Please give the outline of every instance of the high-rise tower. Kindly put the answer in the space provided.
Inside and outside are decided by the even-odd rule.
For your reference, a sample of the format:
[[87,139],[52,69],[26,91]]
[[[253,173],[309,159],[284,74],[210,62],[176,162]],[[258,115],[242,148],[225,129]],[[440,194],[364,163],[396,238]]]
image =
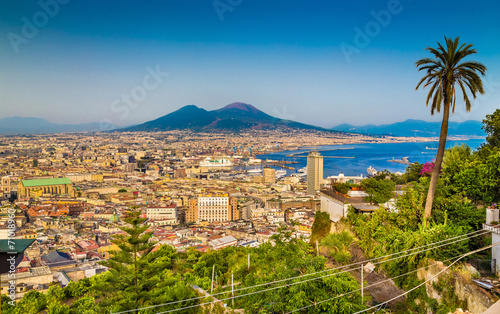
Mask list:
[[266,168],[263,168],[263,183],[267,184],[268,183],[274,184],[276,181],[276,170],[272,168],[268,167],[264,167]]
[[311,151],[307,157],[307,194],[314,195],[317,190],[320,190],[323,179],[323,157],[316,151]]

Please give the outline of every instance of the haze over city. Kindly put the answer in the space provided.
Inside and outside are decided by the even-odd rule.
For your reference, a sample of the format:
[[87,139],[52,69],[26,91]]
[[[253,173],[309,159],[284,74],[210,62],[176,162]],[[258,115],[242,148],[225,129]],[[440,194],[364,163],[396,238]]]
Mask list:
[[[462,42],[472,42],[479,53],[471,58],[488,65],[488,73],[484,81],[486,92],[467,114],[461,107],[451,119],[458,121],[483,119],[500,100],[500,66],[497,60],[499,52],[497,14],[500,5],[494,1],[358,1],[348,2],[316,1],[311,3],[302,1],[273,2],[252,1],[150,1],[143,3],[132,1],[64,1],[45,19],[40,14],[45,9],[35,2],[3,1],[0,5],[0,68],[1,118],[14,116],[43,118],[52,122],[72,124],[104,121],[123,126],[145,122],[191,104],[211,111],[237,101],[248,103],[273,116],[325,127],[346,123],[357,125],[370,123],[379,124],[402,121],[408,118],[439,122],[440,116],[431,117],[425,105],[426,90],[414,91],[421,74],[415,67],[415,61],[425,55],[424,48],[443,40],[443,36],[460,36]],[[151,81],[147,78],[153,71],[158,74]],[[123,97],[139,100],[127,103]]]

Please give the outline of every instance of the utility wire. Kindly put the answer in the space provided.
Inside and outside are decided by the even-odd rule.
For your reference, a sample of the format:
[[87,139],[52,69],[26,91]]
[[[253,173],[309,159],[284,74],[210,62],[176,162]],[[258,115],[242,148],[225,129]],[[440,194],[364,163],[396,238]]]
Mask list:
[[[419,268],[415,270],[409,271],[403,274],[393,277],[384,280],[364,287],[359,289],[355,290],[327,299],[326,299],[304,307],[288,312],[285,314],[293,313],[322,303],[327,302],[340,297],[346,296],[365,289],[399,278],[418,271],[424,269],[432,267],[440,264],[440,262],[437,262],[437,263]],[[459,255],[442,261],[441,263],[443,263],[456,258],[460,257],[460,255]],[[382,304],[378,304],[377,307],[381,305]]]
[[422,283],[411,289],[402,294],[395,297],[391,299],[381,303],[376,306],[373,306],[367,309],[353,313],[357,314],[365,312],[375,308],[381,305],[388,303],[401,297],[417,289],[435,278],[445,271],[449,269],[452,265],[456,263],[460,260],[465,257],[493,247],[500,245],[500,242],[497,242],[497,243],[489,245],[485,247],[464,254],[457,259],[448,266],[445,267],[445,268],[435,275]]
[[[459,242],[488,233],[490,231],[479,230],[466,234],[450,238],[436,242],[419,247],[406,250],[371,259],[321,271],[304,275],[270,282],[242,288],[236,289],[234,291],[240,291],[281,282],[313,275],[339,269],[343,269],[348,267],[383,258],[415,250],[459,238],[471,235],[471,237],[468,237],[447,243],[438,246],[392,258],[390,259],[374,263],[375,265],[406,257],[410,255],[417,254],[444,246]],[[266,289],[228,298],[220,300],[219,301],[231,300],[232,299],[273,290],[310,281],[319,279],[330,276],[339,274],[358,269],[358,267],[349,269],[337,273],[329,274],[314,278],[285,285]],[[118,314],[132,312],[138,310],[154,308],[169,305],[206,298],[207,296],[202,296],[183,300],[175,301],[157,305],[124,311],[113,313]],[[166,313],[170,312],[218,302],[217,300],[205,303],[199,304],[188,307],[184,307],[160,313]],[[212,297],[224,294],[231,293],[231,291],[225,291],[209,295]],[[482,234],[477,232],[482,231]]]
[[[415,248],[410,249],[403,251],[390,254],[384,256],[378,257],[363,261],[341,266],[303,275],[264,283],[252,286],[235,289],[234,292],[245,290],[258,287],[286,281],[299,278],[303,278],[309,276],[332,271],[340,269],[344,269],[354,265],[357,265],[368,262],[407,252],[416,250],[433,245],[459,238],[463,238],[469,235],[471,236],[460,240],[447,243],[442,245],[438,247],[440,247],[454,243],[458,242],[488,233],[488,231],[481,230],[477,230],[463,235],[450,238]],[[162,304],[141,308],[142,309],[147,309],[167,305],[190,301],[197,300],[205,298],[205,296],[182,300],[169,302]],[[437,247],[434,247],[429,249],[410,254],[403,256],[398,256],[398,257],[383,261],[386,262],[408,256],[413,254],[417,254],[426,251],[431,250]],[[215,296],[225,294],[231,291],[222,291],[224,292],[215,293],[210,296]],[[130,312],[135,311],[135,310],[130,310],[118,312],[113,314],[118,314]],[[319,277],[315,277],[315,279],[322,278],[330,275]],[[376,262],[375,265],[382,263],[382,262]],[[476,233],[481,232],[480,235]]]
[[[403,296],[425,284],[436,277],[443,272],[450,268],[454,264],[463,258],[467,256],[495,246],[500,245],[500,241],[498,243],[484,247],[480,249],[447,259],[442,262],[446,262],[456,258],[451,264],[434,276],[428,280],[406,292],[384,302],[378,304],[367,309],[354,313],[355,314],[362,313],[366,311],[380,307],[380,306],[395,300]],[[424,269],[432,267],[440,264],[439,262],[432,265],[425,266],[415,270],[407,272],[403,274],[384,280],[368,286],[364,287],[363,290],[389,281],[418,271]],[[334,299],[354,293],[362,290],[363,289],[358,289],[327,299],[326,299],[304,307],[288,312],[287,314],[293,313],[322,303],[330,301]]]

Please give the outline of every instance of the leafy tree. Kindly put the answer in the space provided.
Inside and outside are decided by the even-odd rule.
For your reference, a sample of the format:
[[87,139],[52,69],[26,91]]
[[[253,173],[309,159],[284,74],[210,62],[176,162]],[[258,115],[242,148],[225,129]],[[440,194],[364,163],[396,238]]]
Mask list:
[[500,183],[500,152],[496,147],[484,146],[479,152],[471,153],[469,147],[455,147],[446,152],[447,159],[443,169],[443,180],[448,196],[460,195],[473,201],[477,204],[482,203],[488,204],[500,200],[500,192],[497,187]]
[[469,199],[460,195],[451,195],[453,196],[437,197],[435,204],[436,209],[432,221],[443,224],[447,222],[455,226],[459,226],[469,230],[478,230],[482,228],[482,223],[485,223],[486,212],[485,208],[480,209],[476,207],[472,200]]
[[319,241],[325,237],[326,235],[330,233],[331,226],[331,222],[329,213],[320,211],[315,212],[315,218],[313,224],[311,234],[310,243],[315,245],[315,241]]
[[349,247],[353,242],[353,237],[347,231],[343,231],[339,233],[333,233],[329,234],[321,240],[321,245],[327,247],[329,255],[338,263],[343,264],[350,261],[352,255],[350,252]]
[[[255,248],[230,247],[202,254],[195,265],[183,275],[186,280],[194,284],[198,284],[206,290],[210,288],[213,264],[215,267],[215,282],[214,293],[230,291],[231,275],[238,284],[238,289],[307,274],[324,270],[326,259],[322,256],[316,256],[316,250],[310,245],[301,239],[293,238],[291,229],[284,227],[280,227],[277,234],[272,236],[270,241],[266,242]],[[360,294],[356,293],[316,305],[315,303],[358,289],[358,284],[349,274],[344,273],[333,276],[324,277],[320,274],[306,277],[311,279],[316,277],[318,279],[300,283],[303,279],[295,279],[267,286],[262,286],[235,292],[237,296],[245,293],[245,297],[234,299],[234,308],[231,301],[224,301],[232,308],[244,309],[248,313],[277,313],[288,312],[306,306],[315,305],[307,309],[307,313],[316,313],[328,311],[338,313],[350,313],[366,308],[360,301]],[[198,308],[196,313],[223,313],[220,308],[208,309]],[[231,296],[231,292],[218,295],[217,299],[224,299]],[[252,293],[261,291],[267,288],[277,288],[261,293]],[[252,263],[248,264],[248,254]]]
[[338,192],[343,194],[347,194],[350,189],[351,185],[352,184],[346,183],[337,183],[332,185],[333,189]]
[[482,81],[480,75],[485,76],[486,68],[483,64],[473,61],[466,62],[462,59],[477,52],[472,48],[473,44],[463,44],[459,46],[459,39],[458,37],[453,40],[445,37],[445,47],[438,42],[438,49],[430,47],[426,48],[430,53],[434,55],[434,59],[428,58],[424,58],[417,61],[416,65],[419,71],[426,70],[426,75],[421,79],[416,88],[417,89],[423,84],[423,88],[431,86],[426,100],[426,105],[428,105],[432,98],[431,107],[431,116],[436,110],[439,114],[443,108],[443,116],[440,134],[439,144],[434,168],[431,179],[425,206],[424,219],[430,217],[437,183],[445,149],[448,128],[450,108],[454,114],[456,99],[456,87],[461,89],[466,111],[470,111],[471,105],[467,91],[471,93],[475,100],[477,93],[483,94],[484,90]]
[[198,260],[202,254],[202,253],[198,251],[193,247],[188,247],[185,253],[181,253],[175,256],[177,256],[183,259],[183,262],[178,264],[177,267],[178,270],[183,273],[186,272],[191,271]]
[[396,202],[396,206],[398,210],[398,214],[394,216],[393,224],[402,230],[415,230],[416,226],[420,225],[423,219],[425,196],[425,191],[426,187],[422,184],[417,182],[406,188],[403,194],[397,198]]
[[46,297],[44,294],[34,290],[32,290],[25,294],[21,300],[17,303],[14,309],[14,314],[35,314],[42,310],[46,308],[47,302]]
[[1,313],[8,314],[14,313],[15,307],[15,306],[10,304],[9,302],[13,301],[6,295],[2,295],[4,294],[0,295],[1,299]]
[[47,299],[48,303],[52,302],[53,301],[60,301],[64,299],[65,298],[65,294],[63,289],[61,286],[57,285],[53,285],[49,287],[47,294]]
[[59,314],[68,313],[70,309],[66,306],[61,304],[61,303],[65,298],[65,293],[63,289],[58,285],[54,285],[50,286],[48,291],[46,295],[47,297],[47,313],[52,314]]
[[47,306],[47,313],[50,314],[64,314],[73,313],[69,307],[63,304],[59,303],[54,303],[52,304]]
[[370,203],[374,202],[380,204],[384,203],[390,200],[394,195],[395,187],[395,183],[389,179],[377,180],[374,178],[368,178],[361,181],[361,186],[369,196],[368,195],[367,199]]
[[401,177],[401,176],[396,175],[396,174],[389,171],[389,170],[386,169],[382,171],[379,171],[376,175],[371,178],[373,178],[377,180],[389,179],[397,184],[401,184],[404,183],[404,182]]
[[128,191],[125,189],[120,189],[119,188],[118,193],[124,193]]
[[70,297],[77,298],[91,292],[93,288],[93,284],[96,280],[95,277],[91,277],[93,278],[85,278],[80,280],[76,282],[72,281],[65,287],[64,292],[66,297]]
[[480,173],[479,177],[483,185],[483,201],[487,204],[500,201],[500,189],[498,188],[500,185],[500,150],[497,148],[492,148],[490,149],[485,149],[487,153],[483,160],[483,164],[480,169]]
[[466,144],[462,144],[460,145],[456,145],[445,151],[443,158],[443,166],[442,164],[443,173],[447,173],[448,175],[451,173],[455,174],[461,169],[464,163],[471,160],[473,156],[472,157],[472,152],[470,147]]
[[[359,293],[357,293],[312,306],[316,303],[329,299],[344,293],[358,289],[358,283],[348,274],[344,273],[320,278],[322,274],[310,276],[308,278],[318,277],[319,279],[297,284],[298,280],[291,280],[280,288],[234,300],[236,308],[244,308],[247,313],[276,313],[289,312],[305,306],[311,306],[307,309],[307,313],[321,313],[326,311],[334,313],[351,313],[365,308],[360,299]],[[235,272],[235,279],[241,280],[244,287],[282,279],[293,277],[324,270],[326,258],[317,255],[311,251],[311,246],[300,239],[292,238],[289,230],[281,229],[279,233],[272,237],[274,244],[267,242],[250,251],[253,259],[253,265],[249,271],[239,272]],[[248,289],[245,293],[260,291],[263,287]]]
[[416,181],[420,178],[420,172],[422,171],[423,165],[417,162],[411,163],[413,164],[408,165],[406,169],[404,174],[402,176],[402,181],[405,183]]
[[101,313],[98,306],[95,302],[95,298],[91,296],[87,295],[77,300],[72,304],[71,309],[71,313],[77,314],[96,314]]
[[[419,223],[412,220],[411,203],[414,197],[407,199],[411,202],[404,204],[406,211],[395,213],[380,209],[369,216],[352,212],[348,213],[348,222],[352,227],[359,241],[358,243],[365,253],[366,258],[374,258],[411,249],[465,234],[470,229],[450,224],[433,224],[425,228]],[[447,245],[435,250],[430,250],[413,254],[386,262],[381,264],[390,277],[400,276],[395,281],[401,288],[406,289],[413,287],[417,279],[415,272],[408,275],[403,275],[418,268],[420,263],[428,259],[443,260],[462,254],[470,250],[468,241],[463,241]],[[425,191],[418,189],[419,193]]]
[[482,120],[483,124],[482,128],[485,132],[487,134],[485,146],[496,147],[500,147],[500,109],[498,109],[492,114],[486,115],[485,119]]

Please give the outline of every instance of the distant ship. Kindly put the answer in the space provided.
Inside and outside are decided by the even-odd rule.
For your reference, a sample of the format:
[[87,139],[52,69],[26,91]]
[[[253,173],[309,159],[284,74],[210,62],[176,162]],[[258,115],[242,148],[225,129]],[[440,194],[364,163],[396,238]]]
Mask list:
[[302,167],[304,168],[301,168],[297,170],[298,172],[297,176],[300,177],[307,176],[307,167]]
[[254,158],[250,158],[248,161],[249,164],[259,164],[263,161],[260,159]]
[[370,165],[371,166],[367,168],[367,173],[369,177],[371,177],[377,175],[378,171],[373,167]]
[[402,157],[401,160],[396,160],[393,156],[392,160],[387,160],[390,162],[405,164],[411,164],[409,160],[409,157]]
[[233,164],[230,160],[224,159],[213,159],[209,157],[208,156],[205,160],[200,162],[200,166],[205,167],[224,167],[233,166]]
[[250,173],[260,173],[262,172],[262,168],[253,168],[255,169],[251,169],[246,172]]
[[436,150],[439,148],[435,148],[426,146],[426,149],[429,150]]
[[275,175],[277,179],[282,178],[280,177],[286,176],[287,172],[286,170],[280,169],[281,170],[276,170],[276,171]]

